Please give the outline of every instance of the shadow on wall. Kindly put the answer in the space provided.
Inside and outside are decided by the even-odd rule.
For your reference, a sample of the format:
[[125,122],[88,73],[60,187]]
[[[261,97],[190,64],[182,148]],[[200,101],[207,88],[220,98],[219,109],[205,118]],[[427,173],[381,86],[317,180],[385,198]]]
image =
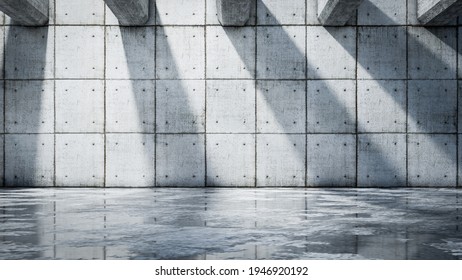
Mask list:
[[[414,99],[407,101],[407,89],[406,36],[409,36],[409,75],[411,79],[434,79],[435,72],[445,79],[455,79],[455,28],[450,29],[432,28],[414,28],[406,35],[406,27],[359,27],[357,41],[351,41],[350,37],[356,38],[355,27],[334,28],[308,27],[308,45],[309,53],[311,40],[324,34],[311,34],[326,31],[341,47],[340,53],[347,51],[354,62],[356,57],[356,42],[358,42],[358,85],[354,84],[355,74],[345,67],[340,80],[311,80],[321,78],[315,74],[319,69],[318,54],[308,53],[307,74],[302,71],[305,55],[302,51],[297,37],[305,27],[257,27],[257,79],[278,79],[277,85],[295,83],[306,75],[308,79],[307,86],[307,130],[308,134],[307,186],[354,185],[365,186],[406,186],[406,153],[408,140],[411,154],[409,172],[410,185],[435,185],[454,186],[456,182],[456,135],[409,135],[407,140],[406,131],[424,133],[456,133],[456,81],[409,81],[410,96],[415,90]],[[270,95],[269,89],[274,89],[274,85],[264,86],[272,81],[259,81],[257,87],[257,116],[258,132],[272,132],[293,133],[296,120],[286,120],[291,111],[297,116],[295,107],[282,103]],[[248,62],[240,36],[235,35],[241,31],[235,28],[225,28],[227,35],[244,61],[251,67],[253,62]],[[279,129],[265,130],[266,109],[274,117]],[[295,152],[300,162],[305,158],[305,145],[296,145],[290,149]],[[433,51],[416,39],[425,36],[438,47]],[[357,123],[354,100],[357,85],[358,89],[358,111],[359,123]],[[258,158],[262,157],[264,141],[257,141]],[[296,144],[297,135],[287,134],[287,141]],[[289,86],[280,92],[288,100],[287,95],[292,93]],[[382,45],[388,39],[397,44],[390,44],[388,52]],[[356,161],[356,149],[359,156],[357,179],[354,166]],[[258,176],[261,181],[263,164],[258,162]],[[425,64],[430,67],[425,74],[418,74]],[[369,117],[381,121],[372,125]],[[438,88],[444,88],[449,94],[438,92]],[[399,120],[387,119],[388,115],[396,116]],[[428,30],[437,35],[429,38]],[[381,105],[386,102],[390,105],[388,109]],[[335,58],[338,53],[325,54]],[[294,104],[301,101],[292,97]],[[355,132],[366,133],[355,137]],[[303,93],[303,84],[297,86]],[[430,156],[426,155],[427,149],[431,150]],[[442,103],[448,106],[434,106]],[[268,136],[258,135],[259,139]],[[409,105],[409,114],[405,111]],[[417,64],[413,70],[412,63]]]
[[[306,142],[305,129],[305,76],[304,71],[306,67],[305,54],[299,50],[305,46],[304,33],[299,37],[292,37],[300,35],[296,32],[299,27],[256,27],[247,27],[243,28],[225,27],[225,32],[247,69],[256,69],[252,76],[259,80],[255,81],[256,95],[252,101],[256,103],[256,120],[257,186],[305,186],[305,148]],[[241,38],[246,37],[250,30],[256,30],[251,36],[257,40],[257,55],[256,61],[246,50],[255,47],[250,45],[243,46],[243,41],[247,44],[255,44],[250,40],[245,41]],[[283,79],[285,81],[274,81]]]
[[[407,139],[408,159],[408,181],[410,186],[455,186],[457,174],[457,137],[457,79],[457,31],[456,27],[394,27],[369,27],[365,26],[358,29],[358,121],[358,133],[380,133],[384,132],[401,133],[409,132]],[[377,136],[365,134],[360,136],[359,149],[367,149],[370,144],[378,141]],[[388,22],[394,21],[377,8],[377,17]],[[404,151],[401,138],[393,141],[393,145],[398,146],[398,151]],[[374,167],[380,172],[380,165],[361,166],[367,171]],[[378,153],[390,154],[391,150],[384,147]],[[344,45],[341,39],[336,38],[339,44]],[[351,57],[357,55],[350,52]]]
[[106,36],[108,44],[106,94],[107,167],[106,186],[155,186],[154,149],[154,123],[155,119],[154,96],[155,92],[154,71],[154,59],[155,37],[154,27],[124,27],[112,26],[107,28]]
[[[342,100],[336,96],[331,87],[336,87],[325,81],[315,81],[312,89],[308,83],[308,92],[313,94],[305,97],[306,88],[306,54],[301,50],[305,48],[306,27],[293,26],[287,27],[274,26],[266,27],[258,26],[256,30],[257,52],[256,64],[257,90],[257,169],[258,185],[274,186],[279,185],[296,186],[305,184],[306,140],[305,131],[308,126],[308,132],[325,133],[343,132],[348,133],[355,133],[355,115],[347,113],[353,104],[345,104],[346,100]],[[319,185],[334,185],[351,186],[355,185],[354,168],[340,174],[326,174],[324,178],[319,174],[312,174],[310,170],[306,179],[308,186]],[[355,146],[354,136],[345,134],[339,135],[315,135],[312,139],[308,139],[308,151],[316,151],[320,145],[327,143],[328,139],[341,138],[341,148],[350,145]],[[235,49],[249,68],[256,62],[246,59],[242,46],[241,36],[236,35],[242,30],[238,28],[224,28]],[[355,166],[355,155],[346,156],[341,161],[343,168],[350,165]],[[331,162],[326,158],[317,163],[316,168],[325,167],[327,171],[332,169]],[[354,82],[342,82],[346,84],[340,86],[342,91],[347,89],[354,92]],[[322,93],[326,100],[318,100],[321,104],[313,104],[311,99]],[[284,166],[287,170],[274,179],[274,171]],[[275,150],[269,144],[286,147],[275,154]],[[273,18],[276,25],[281,25],[266,7],[269,17]],[[299,125],[306,123],[306,114],[308,114],[308,125]],[[311,162],[307,161],[309,171]],[[306,101],[309,105],[306,113]],[[333,113],[337,117],[327,116]],[[261,1],[257,5],[264,5]],[[354,161],[346,163],[350,159]]]
[[[155,185],[155,168],[154,164],[155,146],[155,62],[155,26],[125,27],[116,25],[106,27],[106,44],[107,48],[106,63],[106,177],[106,186],[128,186],[143,187]],[[155,14],[152,14],[148,24],[155,22]],[[155,2],[151,1],[151,12],[155,7]],[[117,23],[115,16],[112,20]],[[111,8],[106,7],[109,13]]]
[[5,54],[5,141],[4,149],[5,155],[5,186],[53,186],[54,180],[54,86],[53,80],[54,75],[53,46],[54,31],[53,27],[31,27],[9,26],[6,33]]
[[[268,16],[275,19],[274,26],[223,28],[250,75],[247,82],[255,82],[256,126],[257,186],[321,186],[381,186],[416,185],[433,185],[452,186],[456,184],[457,140],[458,125],[456,65],[457,45],[457,27],[383,27],[371,26],[332,28],[317,26],[281,26],[267,7]],[[221,183],[210,176],[206,179],[205,92],[210,83],[205,81],[203,55],[195,52],[194,45],[203,46],[204,29],[200,27],[155,27],[108,27],[106,36],[108,45],[107,76],[107,185],[174,186],[212,186]],[[54,181],[53,147],[54,137],[54,93],[53,45],[54,27],[29,28],[9,26],[5,38],[5,132],[4,141],[5,163],[5,186],[52,186]],[[309,43],[316,39],[331,40],[332,50],[314,50]],[[321,75],[324,64],[337,69]],[[348,53],[339,60],[317,60],[325,57],[335,57]],[[256,59],[250,59],[249,47],[256,48]],[[207,170],[220,163],[212,160],[207,165]],[[244,41],[245,36],[254,36],[257,44],[251,40]],[[308,44],[307,53],[303,51],[306,39]],[[388,17],[381,11],[379,19]],[[254,127],[245,132],[255,134]],[[261,0],[256,5],[265,5]]]
[[[158,26],[156,34],[156,162],[156,186],[206,186],[205,157],[205,95],[204,64],[205,58],[203,53],[196,53],[194,46],[204,46],[204,29],[200,27],[168,27]],[[170,45],[176,45],[175,51]],[[160,19],[156,13],[160,25]],[[179,61],[174,58],[181,58]]]
[[[203,79],[203,65],[192,66],[194,61],[175,61],[169,44],[180,46],[178,42],[201,40],[203,36],[201,28],[178,27],[174,28],[151,26],[142,27],[109,27],[107,35],[108,46],[113,48],[109,50],[107,65],[107,91],[106,95],[107,115],[107,186],[205,186],[205,180],[205,96],[205,83]],[[185,45],[182,52],[174,55],[185,57],[193,57],[197,54],[187,55],[191,48]],[[157,9],[152,6],[151,11],[157,10],[150,22],[158,21]],[[123,46],[123,50],[117,48],[119,42]],[[150,5],[156,5],[153,0]]]

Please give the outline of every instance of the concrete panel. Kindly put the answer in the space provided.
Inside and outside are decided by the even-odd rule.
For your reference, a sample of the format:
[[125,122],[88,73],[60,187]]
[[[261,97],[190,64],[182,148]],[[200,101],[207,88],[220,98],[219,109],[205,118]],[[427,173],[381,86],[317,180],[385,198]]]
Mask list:
[[305,27],[299,26],[276,26],[272,27],[257,27],[257,46],[258,50],[257,57],[257,78],[262,79],[304,79],[306,70],[305,45],[305,38],[306,36]]
[[458,81],[458,117],[458,133],[462,133],[462,81]]
[[194,134],[181,134],[171,135],[166,134],[164,135],[157,135],[156,162],[156,181],[158,186],[205,186],[205,142],[204,135]]
[[[462,165],[460,164],[462,161],[462,149],[458,148],[457,151],[458,149],[458,187],[462,186]],[[458,147],[461,147],[462,143],[462,138],[460,134],[458,134],[458,140],[457,138],[458,143]]]
[[100,134],[58,134],[56,137],[56,186],[83,186],[90,187],[103,186],[104,182],[104,135]]
[[259,134],[257,137],[257,186],[305,186],[305,170],[306,148],[306,136],[297,134]]
[[374,0],[364,0],[360,6],[358,10],[358,25],[406,25],[407,9],[406,10],[407,0],[396,0],[392,1]]
[[431,186],[435,187],[444,186],[456,186],[457,168],[456,169],[457,154],[456,135],[418,134],[412,134],[408,136],[408,181],[410,186]]
[[4,148],[3,150],[4,144],[4,135],[0,135],[0,171],[0,186],[3,186],[4,184],[4,170],[5,166],[4,157]]
[[408,19],[407,20],[407,24],[412,25],[418,25],[419,23],[418,19],[417,18],[417,0],[407,0],[407,6],[408,4],[407,11],[407,15]]
[[155,60],[154,56],[155,52],[155,27],[119,27],[113,26],[106,29],[106,77],[109,79],[155,79]]
[[154,81],[150,80],[110,80],[106,82],[106,132],[137,132],[154,133],[155,129],[155,94]]
[[316,187],[339,186],[337,187],[354,186],[356,182],[356,135],[320,134],[309,134],[307,137],[307,186]]
[[[149,18],[147,22],[142,25],[147,25],[152,26],[156,24],[156,1],[154,0],[149,0]],[[108,25],[120,25],[119,21],[110,8],[106,5],[106,20],[105,24]]]
[[359,27],[358,64],[358,78],[363,79],[405,79],[407,70],[406,67],[406,27]]
[[389,187],[406,186],[406,134],[365,134],[359,135],[358,152],[358,186],[363,187]]
[[44,79],[53,78],[54,72],[54,27],[43,27],[35,28],[27,27],[11,26],[6,28],[5,57],[5,77],[8,79]]
[[99,25],[104,24],[104,1],[86,0],[81,0],[77,1],[73,0],[57,0],[56,3],[56,24],[62,25],[64,24],[87,25]]
[[207,28],[207,63],[206,68],[207,74],[207,78],[225,78],[230,79],[251,78],[255,77],[255,28],[247,27],[226,27],[212,26]]
[[325,80],[323,81],[308,81],[307,86],[307,128],[309,133],[354,133],[356,130],[356,83],[352,80]]
[[205,22],[205,0],[156,0],[157,12],[157,24],[162,25],[203,25]]
[[408,31],[409,53],[408,52],[409,70],[409,79],[456,79],[457,57],[457,28],[434,28],[410,27]]
[[[5,82],[4,81],[0,81],[0,132],[2,133],[4,132],[5,124],[5,114],[4,110],[5,108],[4,104],[5,106],[4,100],[5,102],[5,94],[4,89],[5,91],[5,85],[4,87]],[[1,163],[1,159],[0,157],[0,161]],[[1,144],[0,147],[1,149]]]
[[218,133],[255,133],[255,85],[254,81],[238,80],[231,81],[219,80],[207,80],[207,132]]
[[318,18],[318,0],[306,0],[306,13],[307,11],[306,18],[306,23],[309,25],[321,25]]
[[[206,0],[206,24],[209,25],[220,25],[218,18],[217,4],[217,0]],[[248,0],[251,2],[250,7],[250,15],[249,19],[244,26],[255,25],[256,21],[256,0]]]
[[104,132],[104,82],[100,80],[56,80],[56,132]]
[[5,64],[5,53],[6,55],[5,48],[5,28],[2,26],[1,21],[2,18],[0,13],[0,64],[0,79],[2,79],[4,78],[6,69]]
[[200,79],[204,78],[205,68],[205,55],[204,28],[200,27],[158,27],[156,35],[157,79]]
[[[462,27],[458,27],[457,29],[458,35],[458,49],[457,53],[458,63],[458,77],[456,78],[461,79],[462,77]],[[462,17],[460,17],[460,20],[462,24]]]
[[155,182],[154,141],[154,134],[106,134],[106,187],[137,187],[154,186]]
[[259,81],[257,87],[258,87],[257,96],[257,131],[260,133],[305,133],[306,129],[306,81]]
[[188,81],[184,80],[180,81],[174,80],[169,81],[157,81],[156,86],[156,131],[159,133],[192,133],[205,131],[205,81],[195,80],[197,81]]
[[257,3],[257,25],[273,25],[298,24],[305,25],[305,18],[306,14],[305,10],[306,4],[306,0],[278,1],[280,0],[258,0]]
[[53,81],[6,81],[5,104],[5,128],[7,133],[50,133],[54,132],[54,85]]
[[56,78],[104,78],[104,28],[100,26],[56,26]]
[[[319,79],[334,79],[339,78],[354,79],[356,74],[356,29],[352,27],[337,28],[331,27],[327,27],[307,26],[307,40],[309,43],[307,46],[308,74],[308,78]],[[327,47],[319,47],[321,44]]]
[[406,89],[406,81],[402,80],[381,80],[377,81],[371,80],[358,80],[358,128],[359,132],[406,132],[406,104],[407,98]]
[[54,176],[54,136],[50,134],[21,135],[11,134],[5,136],[5,186],[18,186],[22,187],[29,186],[53,186]]
[[442,80],[438,81],[434,80],[428,80],[424,81],[409,81],[408,98],[408,132],[433,133],[455,133],[457,125],[457,81],[453,80]]
[[247,134],[209,134],[207,138],[207,186],[242,186],[250,187],[255,185],[255,136]]

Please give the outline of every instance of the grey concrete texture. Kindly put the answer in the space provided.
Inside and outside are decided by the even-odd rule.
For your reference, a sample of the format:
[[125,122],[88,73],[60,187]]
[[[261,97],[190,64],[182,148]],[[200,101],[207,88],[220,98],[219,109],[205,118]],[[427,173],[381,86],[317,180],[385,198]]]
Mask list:
[[0,10],[8,15],[18,23],[23,25],[30,26],[38,26],[45,25],[49,20],[49,0],[0,0]]
[[249,21],[250,17],[250,8],[252,4],[253,0],[216,0],[217,17],[222,26],[243,26]]
[[458,16],[462,14],[462,1],[458,0],[417,0],[417,13],[419,21],[424,24],[429,25],[442,25],[447,24],[456,19]]
[[149,11],[149,6],[150,0],[104,0],[106,4],[111,10],[119,21],[120,25],[125,26],[132,26],[143,25],[148,21],[150,16]]
[[216,0],[150,0],[150,18],[143,26],[123,27],[103,0],[82,0],[80,5],[71,0],[50,1],[50,24],[44,27],[23,27],[0,13],[0,65],[4,66],[0,74],[0,175],[3,186],[61,186],[118,187],[188,186],[250,187],[308,186],[373,187],[438,186],[453,187],[462,185],[462,151],[459,147],[462,124],[461,80],[462,29],[457,20],[445,26],[425,27],[417,20],[417,0],[365,0],[350,21],[344,27],[323,27],[318,18],[317,0],[257,0],[251,6],[249,21],[242,27],[222,27],[217,17]]
[[357,9],[364,0],[318,0],[318,18],[323,25],[328,26],[342,26],[346,24],[353,16],[356,12]]

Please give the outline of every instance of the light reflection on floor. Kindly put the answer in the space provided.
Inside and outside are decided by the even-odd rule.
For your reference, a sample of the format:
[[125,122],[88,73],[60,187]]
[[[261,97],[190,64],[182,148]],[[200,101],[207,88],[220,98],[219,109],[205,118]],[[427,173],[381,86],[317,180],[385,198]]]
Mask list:
[[2,189],[0,193],[0,259],[462,259],[462,223],[460,207],[462,190],[450,189]]

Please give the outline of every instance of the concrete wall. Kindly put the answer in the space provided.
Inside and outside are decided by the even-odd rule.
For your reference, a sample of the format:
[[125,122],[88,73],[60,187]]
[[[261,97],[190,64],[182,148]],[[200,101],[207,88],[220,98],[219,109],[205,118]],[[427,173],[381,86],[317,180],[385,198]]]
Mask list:
[[151,17],[146,27],[121,27],[102,0],[52,0],[50,26],[37,28],[15,26],[8,17],[0,16],[3,66],[0,94],[0,125],[4,130],[0,138],[1,180],[6,186],[270,186],[458,186],[461,173],[459,162],[462,158],[459,141],[462,124],[458,102],[460,90],[459,35],[461,31],[457,22],[445,27],[420,27],[416,19],[416,0],[365,0],[354,17],[345,28],[323,28],[316,19],[317,0],[256,0],[249,23],[243,28],[221,28],[216,17],[215,0],[158,0],[151,5]]

